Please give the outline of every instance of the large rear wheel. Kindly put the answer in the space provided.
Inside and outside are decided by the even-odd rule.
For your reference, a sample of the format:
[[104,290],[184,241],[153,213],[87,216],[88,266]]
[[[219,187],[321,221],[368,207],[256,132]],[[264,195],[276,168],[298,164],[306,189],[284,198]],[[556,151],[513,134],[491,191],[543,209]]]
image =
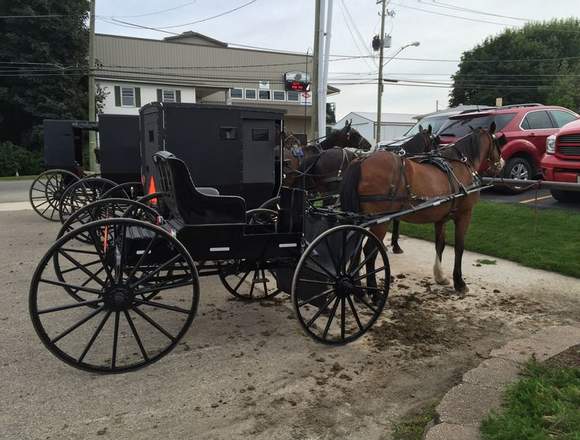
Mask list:
[[355,340],[368,331],[380,315],[387,301],[390,281],[390,269],[387,254],[383,243],[372,233],[361,227],[349,225],[341,225],[326,231],[313,240],[304,252],[295,270],[292,285],[292,301],[298,321],[308,335],[319,342],[332,345],[342,345]]
[[[156,361],[170,352],[185,334],[196,313],[199,296],[198,275],[190,255],[180,242],[162,228],[139,220],[118,218],[98,221],[83,225],[60,238],[41,260],[33,276],[29,299],[29,310],[34,327],[43,344],[59,359],[76,368],[103,373],[116,373],[138,369]],[[56,275],[51,261],[58,255],[61,260],[61,277]],[[85,233],[93,238],[92,244],[84,244],[76,238]],[[76,298],[71,298],[70,291],[75,292]]]
[[52,221],[59,221],[58,211],[59,207],[59,202],[66,189],[72,184],[79,181],[79,177],[69,171],[60,169],[53,169],[41,173],[33,182],[29,190],[29,200],[35,212],[45,219]]
[[64,224],[69,217],[75,212],[85,206],[98,200],[109,190],[114,188],[118,185],[110,180],[98,177],[84,178],[69,186],[60,198],[58,211],[60,221]]

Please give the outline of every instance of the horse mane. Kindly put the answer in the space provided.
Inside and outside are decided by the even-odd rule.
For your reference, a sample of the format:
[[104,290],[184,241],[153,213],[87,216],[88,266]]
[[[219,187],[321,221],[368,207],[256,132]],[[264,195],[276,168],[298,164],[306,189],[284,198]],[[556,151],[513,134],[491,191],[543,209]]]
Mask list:
[[454,144],[454,148],[445,148],[441,150],[441,154],[444,158],[452,160],[457,160],[461,159],[458,154],[459,152],[470,161],[473,162],[479,158],[480,150],[480,144],[479,140],[485,130],[478,128],[461,138]]

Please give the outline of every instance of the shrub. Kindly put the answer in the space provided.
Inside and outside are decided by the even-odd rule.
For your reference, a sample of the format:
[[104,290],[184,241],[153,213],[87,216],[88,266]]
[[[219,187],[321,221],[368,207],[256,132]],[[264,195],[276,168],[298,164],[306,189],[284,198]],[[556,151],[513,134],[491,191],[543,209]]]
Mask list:
[[42,157],[40,152],[31,151],[7,141],[8,142],[0,142],[0,176],[13,176],[17,173],[20,175],[32,175],[40,173],[42,170]]

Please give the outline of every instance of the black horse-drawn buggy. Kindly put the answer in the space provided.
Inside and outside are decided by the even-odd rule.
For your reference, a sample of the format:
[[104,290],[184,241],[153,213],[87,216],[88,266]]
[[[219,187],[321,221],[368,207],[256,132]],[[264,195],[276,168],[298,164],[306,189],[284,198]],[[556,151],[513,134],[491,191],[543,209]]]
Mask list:
[[[481,184],[462,188],[461,192],[420,201],[416,206],[390,214],[364,216],[311,205],[302,189],[281,187],[281,140],[282,116],[281,112],[222,106],[209,107],[191,104],[150,104],[141,109],[141,168],[147,194],[139,200],[112,198],[99,200],[78,210],[66,221],[57,239],[40,262],[31,281],[29,304],[33,326],[45,346],[62,361],[83,370],[112,373],[134,370],[156,361],[175,348],[192,323],[197,311],[200,293],[199,277],[217,275],[228,291],[245,300],[268,300],[281,292],[289,293],[296,318],[308,336],[324,344],[342,345],[360,338],[375,322],[386,304],[390,281],[389,261],[383,242],[368,229],[399,217],[447,204],[482,189]],[[484,136],[487,148],[482,157],[496,160],[497,151],[489,135]],[[259,206],[277,195],[277,204],[267,209]],[[479,155],[479,149],[469,147],[472,155]]]
[[[29,190],[29,199],[34,211],[47,220],[64,222],[71,214],[86,205],[102,197],[117,197],[130,198],[142,194],[140,178],[139,117],[127,115],[101,114],[98,122],[71,120],[44,120],[44,139],[43,160],[46,171],[40,174],[33,182]],[[86,173],[83,168],[83,146],[86,142],[86,134],[91,131],[98,132],[100,147],[97,151],[97,157],[101,170],[100,176]]]

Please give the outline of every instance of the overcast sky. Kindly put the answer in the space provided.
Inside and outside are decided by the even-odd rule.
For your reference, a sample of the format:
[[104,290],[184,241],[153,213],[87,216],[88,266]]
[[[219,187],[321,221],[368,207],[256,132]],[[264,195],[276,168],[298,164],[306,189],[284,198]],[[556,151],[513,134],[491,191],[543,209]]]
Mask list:
[[[414,41],[420,41],[420,47],[410,47],[401,53],[400,57],[458,60],[462,52],[481,42],[488,36],[499,33],[509,25],[516,27],[523,25],[524,21],[519,19],[544,20],[574,16],[580,16],[580,0],[442,0],[435,3],[431,0],[392,0],[389,8],[396,14],[387,21],[386,29],[392,36],[392,47],[385,55],[393,55],[401,46]],[[171,32],[195,31],[225,42],[304,52],[313,48],[314,0],[257,0],[233,13],[200,24],[171,28]],[[249,2],[249,0],[165,0],[97,0],[97,32],[160,39],[168,35],[156,31],[129,28],[107,23],[104,18],[113,16],[126,21],[152,27],[179,25],[213,16]],[[331,54],[350,55],[367,55],[373,35],[380,31],[379,5],[373,0],[334,0]],[[397,85],[386,85],[383,100],[383,111],[418,114],[433,111],[438,99],[440,109],[447,106],[449,89],[442,88],[408,87]],[[457,68],[457,62],[426,62],[394,59],[385,68],[385,77],[425,80],[447,81]],[[329,100],[336,102],[339,117],[351,111],[376,111],[376,85],[344,85],[340,85],[341,94]],[[356,59],[330,62],[330,82],[345,82],[344,78],[370,78],[378,71],[372,59]],[[347,27],[347,9],[356,27]],[[455,9],[464,8],[496,15],[486,15]],[[433,13],[458,16],[481,21],[475,22]],[[357,36],[357,31],[367,43],[364,48]],[[173,7],[177,9],[156,14],[151,13]]]

